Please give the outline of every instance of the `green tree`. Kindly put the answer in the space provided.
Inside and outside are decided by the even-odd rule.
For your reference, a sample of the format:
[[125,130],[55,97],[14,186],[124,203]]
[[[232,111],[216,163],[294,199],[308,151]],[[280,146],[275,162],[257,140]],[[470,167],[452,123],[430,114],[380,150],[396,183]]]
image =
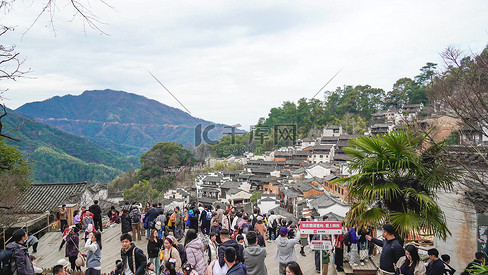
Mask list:
[[335,180],[347,184],[350,198],[352,202],[351,210],[347,213],[345,220],[350,224],[379,226],[385,223],[391,223],[404,238],[409,235],[424,232],[431,233],[445,240],[450,232],[446,225],[445,216],[435,201],[436,191],[443,189],[447,190],[452,188],[452,183],[457,177],[457,170],[441,158],[439,144],[425,149],[422,146],[425,140],[425,136],[419,136],[407,130],[398,130],[385,135],[373,137],[362,136],[349,142],[351,146],[342,149],[352,158],[350,168],[355,174],[346,178]]
[[13,146],[6,145],[3,139],[0,136],[0,213],[0,225],[4,226],[13,222],[8,214],[6,209],[15,206],[20,195],[26,191],[32,181],[30,168],[28,163],[17,148]]
[[153,188],[150,183],[146,180],[143,180],[138,183],[134,185],[129,189],[124,190],[124,199],[126,200],[130,200],[140,202],[150,202],[154,200],[158,195],[158,191]]
[[253,192],[250,198],[250,201],[253,203],[257,203],[258,199],[261,198],[261,193],[262,192],[257,191]]

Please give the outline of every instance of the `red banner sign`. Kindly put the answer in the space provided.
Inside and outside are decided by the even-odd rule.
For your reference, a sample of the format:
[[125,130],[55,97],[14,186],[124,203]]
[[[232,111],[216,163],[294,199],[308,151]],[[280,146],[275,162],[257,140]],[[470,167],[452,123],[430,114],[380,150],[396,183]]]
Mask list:
[[335,235],[342,234],[342,226],[341,222],[331,221],[315,221],[317,222],[312,221],[308,222],[309,221],[304,221],[300,223],[300,233],[303,234],[326,234]]

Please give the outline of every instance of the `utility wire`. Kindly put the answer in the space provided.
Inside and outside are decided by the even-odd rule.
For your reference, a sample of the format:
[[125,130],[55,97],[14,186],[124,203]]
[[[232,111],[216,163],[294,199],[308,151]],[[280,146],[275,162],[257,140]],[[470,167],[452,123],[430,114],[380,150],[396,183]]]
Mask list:
[[157,77],[153,75],[150,71],[146,69],[149,74],[166,90],[182,107],[190,114],[192,113],[177,99],[175,95],[172,94],[164,85],[161,81],[156,78]]

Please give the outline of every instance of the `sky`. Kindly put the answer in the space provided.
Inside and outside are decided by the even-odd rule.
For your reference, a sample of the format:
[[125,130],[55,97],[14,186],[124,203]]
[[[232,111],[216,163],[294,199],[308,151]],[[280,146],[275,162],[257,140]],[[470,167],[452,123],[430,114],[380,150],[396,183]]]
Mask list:
[[[8,89],[2,102],[12,109],[26,103],[69,94],[77,95],[86,90],[111,89],[135,93],[184,110],[151,76],[149,72],[155,75],[195,117],[229,125],[240,124],[246,130],[284,101],[295,101],[303,97],[310,98],[340,70],[338,74],[324,90],[333,90],[344,85],[369,85],[389,92],[395,81],[403,77],[414,77],[427,62],[437,63],[442,70],[440,54],[447,46],[455,46],[467,54],[479,52],[488,44],[488,0],[449,1],[242,1],[181,1],[151,0],[143,1],[105,0],[109,7],[98,1],[90,0],[90,10],[101,23],[97,25],[105,34],[86,26],[67,0],[57,0],[52,14],[46,12],[34,23],[44,1],[16,0],[8,12],[1,11],[0,24],[14,26],[15,30],[1,36],[0,45],[14,45],[24,60],[23,69],[31,69],[27,77],[13,81],[1,80],[0,89]],[[323,100],[324,92],[316,96]]]

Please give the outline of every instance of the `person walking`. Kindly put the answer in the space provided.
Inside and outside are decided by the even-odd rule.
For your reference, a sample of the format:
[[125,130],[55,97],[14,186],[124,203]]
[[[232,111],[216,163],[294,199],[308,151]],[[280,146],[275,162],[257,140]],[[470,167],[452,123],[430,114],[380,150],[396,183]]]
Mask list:
[[178,205],[174,210],[176,215],[175,220],[174,229],[174,234],[175,238],[180,242],[183,236],[183,219],[182,215],[180,211],[180,207]]
[[160,264],[160,252],[161,248],[163,245],[163,241],[159,236],[158,232],[156,229],[152,229],[150,235],[150,237],[147,244],[147,250],[149,261],[150,262],[154,263],[155,267],[155,270],[156,274],[159,274]]
[[225,211],[224,212],[224,213],[222,217],[222,229],[226,229],[230,231],[228,232],[231,232],[231,224],[229,216],[229,211],[227,210]]
[[[304,251],[305,246],[308,245],[308,239],[309,235],[307,234],[300,234],[300,254],[304,257],[306,257],[306,255]],[[306,218],[302,217],[300,221],[301,222],[305,222],[306,220]],[[317,260],[318,254],[316,250],[316,256],[315,260]]]
[[93,214],[94,226],[97,231],[103,232],[102,218],[101,213],[101,209],[99,205],[99,201],[97,200],[95,200],[93,205],[92,205],[89,207],[89,211]]
[[247,231],[246,238],[248,242],[249,246],[244,249],[244,257],[246,270],[248,275],[267,275],[267,269],[265,264],[265,260],[267,253],[265,249],[257,245],[257,239],[256,232],[252,231]]
[[115,274],[116,270],[122,270],[122,275],[144,275],[146,269],[147,263],[147,259],[142,250],[136,247],[132,242],[132,237],[129,233],[124,233],[120,238],[122,247],[121,252],[121,257],[122,261],[112,270]]
[[34,268],[32,263],[29,257],[28,248],[23,245],[27,241],[28,237],[24,229],[18,229],[13,232],[12,237],[13,242],[8,243],[6,246],[6,250],[12,251],[12,255],[10,261],[10,268],[9,273],[13,274],[24,275],[30,275],[34,274]]
[[269,230],[269,240],[275,240],[276,236],[276,232],[278,225],[278,218],[274,211],[270,211],[270,214],[268,218],[268,223],[267,223]]
[[342,272],[344,271],[343,266],[343,258],[344,252],[343,247],[344,239],[344,235],[340,234],[338,236],[337,234],[335,238],[334,249],[335,247],[334,254],[334,264],[335,262],[337,272]]
[[205,257],[204,253],[205,249],[203,242],[198,237],[196,230],[191,229],[187,231],[185,239],[185,247],[187,258],[187,262],[190,263],[194,270],[199,274],[204,274],[204,272],[207,267],[207,262],[205,261]]
[[133,240],[137,240],[140,241],[141,239],[141,216],[142,216],[141,212],[137,206],[138,205],[133,205],[130,213],[132,232],[132,236]]
[[291,225],[288,228],[284,227],[280,228],[278,237],[275,242],[276,242],[277,250],[275,255],[275,259],[279,262],[279,275],[285,275],[285,268],[287,263],[297,260],[294,247],[300,243],[300,235],[295,233],[295,238],[291,239],[287,238],[290,231]]
[[385,237],[383,241],[372,237],[366,234],[366,239],[373,242],[376,245],[383,247],[382,252],[380,258],[380,267],[379,267],[381,275],[390,274],[394,274],[395,270],[394,268],[395,264],[401,257],[405,255],[403,247],[399,240],[396,238],[395,231],[393,226],[389,224],[384,224],[383,229],[382,236]]
[[98,231],[94,231],[88,235],[87,240],[85,244],[85,248],[88,249],[87,255],[83,255],[87,257],[86,265],[87,269],[85,273],[87,275],[101,275],[101,252],[102,248],[101,233]]
[[266,240],[266,236],[267,230],[266,224],[264,223],[264,219],[262,216],[258,216],[257,219],[256,226],[255,224],[254,230],[255,232],[263,237],[264,241]]
[[209,235],[210,231],[212,217],[212,213],[207,204],[205,207],[200,216],[201,226],[200,225],[202,234],[207,235]]
[[155,228],[155,220],[159,214],[159,213],[156,208],[158,204],[154,203],[153,203],[151,208],[146,212],[144,217],[145,221],[146,237],[146,239],[149,239],[150,235],[150,231]]
[[357,236],[357,235],[356,231],[354,227],[350,227],[348,231],[349,231],[349,237],[351,242],[350,251],[350,258],[349,256],[351,266],[354,267],[360,266],[359,265],[359,260],[358,262],[359,256],[358,245],[359,239]]
[[200,210],[195,206],[194,205],[190,207],[189,211],[189,215],[190,223],[189,228],[194,229],[197,233],[198,231],[198,225]]
[[128,209],[124,209],[122,210],[122,214],[120,217],[121,226],[121,230],[122,234],[131,232],[132,230],[132,221],[129,215],[129,213]]
[[68,258],[71,265],[71,270],[74,271],[81,271],[81,268],[78,266],[76,266],[76,260],[79,253],[80,253],[79,248],[79,229],[75,226],[68,234],[66,237],[66,244],[65,257],[67,257]]
[[421,260],[418,253],[418,249],[413,245],[410,244],[405,247],[405,255],[400,258],[395,265],[395,274],[414,275],[422,275],[426,274],[426,270],[425,266]]

